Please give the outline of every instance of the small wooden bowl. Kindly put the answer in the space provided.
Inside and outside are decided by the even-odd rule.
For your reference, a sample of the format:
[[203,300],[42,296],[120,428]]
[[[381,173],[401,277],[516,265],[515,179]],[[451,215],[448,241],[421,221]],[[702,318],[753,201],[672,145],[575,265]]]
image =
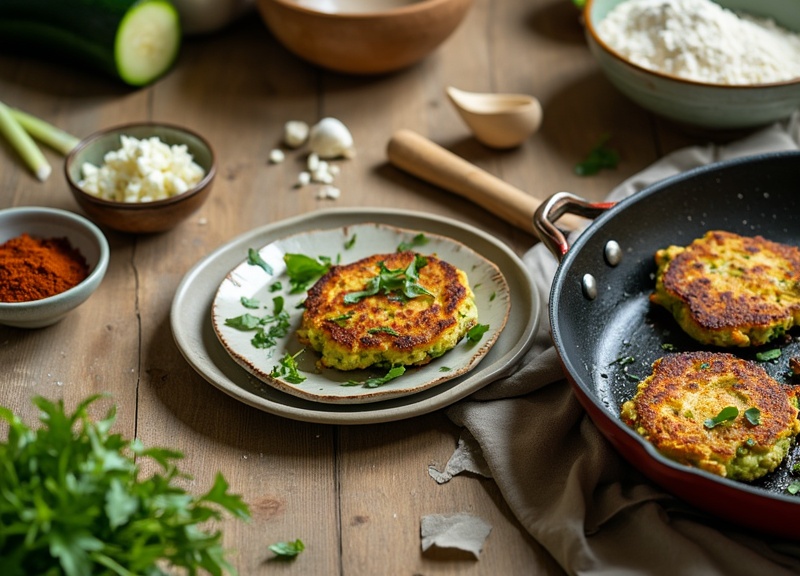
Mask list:
[[454,32],[472,6],[473,0],[351,0],[332,2],[328,0],[257,0],[258,9],[267,26],[276,38],[292,53],[316,65],[340,72],[363,75],[392,72],[412,65],[430,54]]
[[[65,175],[73,195],[79,205],[94,222],[105,227],[127,233],[152,233],[166,231],[185,219],[201,207],[210,193],[216,172],[215,156],[211,145],[201,136],[187,129],[172,125],[156,123],[138,123],[124,125],[102,130],[82,140],[68,155],[65,162]],[[150,202],[122,202],[106,200],[86,192],[79,186],[82,165],[87,162],[100,167],[107,152],[119,149],[121,134],[141,139],[155,136],[165,143],[171,145],[186,145],[195,162],[205,170],[205,176],[197,185],[185,192],[169,198]]]

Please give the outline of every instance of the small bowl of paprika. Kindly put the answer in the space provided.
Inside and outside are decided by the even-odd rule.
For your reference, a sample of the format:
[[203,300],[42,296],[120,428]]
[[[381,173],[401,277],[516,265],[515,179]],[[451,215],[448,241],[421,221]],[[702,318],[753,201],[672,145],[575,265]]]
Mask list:
[[41,207],[18,207],[0,210],[0,324],[22,328],[40,328],[54,324],[89,298],[101,283],[108,266],[110,251],[106,237],[97,226],[82,216],[65,210]]

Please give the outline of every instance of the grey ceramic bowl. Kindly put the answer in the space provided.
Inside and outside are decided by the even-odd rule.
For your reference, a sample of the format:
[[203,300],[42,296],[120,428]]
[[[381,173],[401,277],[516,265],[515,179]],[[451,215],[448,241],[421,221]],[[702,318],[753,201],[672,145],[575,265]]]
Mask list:
[[43,299],[26,302],[0,302],[0,324],[23,328],[38,328],[48,326],[57,322],[88,299],[100,284],[106,272],[109,260],[109,247],[106,238],[97,226],[82,216],[63,210],[40,207],[19,207],[0,210],[0,244],[25,233],[35,237],[48,238],[67,238],[72,247],[81,252],[89,267],[89,274],[81,283],[59,294]]
[[[613,50],[598,37],[596,26],[615,6],[626,0],[587,0],[584,10],[585,32],[590,49],[609,81],[624,94],[644,108],[680,123],[696,127],[716,129],[741,129],[758,127],[785,118],[800,107],[800,78],[778,83],[737,86],[707,84],[680,78],[676,76],[652,71],[630,62]],[[735,11],[744,11],[754,16],[771,18],[787,29],[800,33],[800,7],[797,0],[715,0],[719,5]]]
[[[65,172],[66,178],[75,199],[90,219],[104,227],[127,233],[149,233],[160,232],[170,229],[200,208],[210,194],[216,171],[215,155],[211,145],[200,135],[188,129],[173,125],[156,123],[137,123],[113,127],[98,132],[82,140],[68,155],[65,162]],[[126,203],[103,199],[83,191],[78,184],[81,179],[81,167],[86,162],[99,166],[103,164],[105,153],[121,148],[120,138],[121,134],[141,139],[155,136],[165,143],[171,145],[186,145],[195,162],[205,170],[205,176],[197,185],[183,193],[166,199],[149,202]]]

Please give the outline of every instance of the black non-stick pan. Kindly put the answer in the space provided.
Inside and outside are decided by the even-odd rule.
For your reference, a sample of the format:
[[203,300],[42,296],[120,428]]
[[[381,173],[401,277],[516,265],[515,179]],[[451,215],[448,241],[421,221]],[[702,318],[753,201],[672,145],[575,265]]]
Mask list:
[[[618,418],[621,404],[633,396],[638,382],[650,373],[653,361],[673,351],[699,350],[703,347],[687,337],[666,311],[650,304],[648,297],[654,286],[654,252],[671,244],[685,245],[712,229],[761,236],[781,243],[800,245],[800,152],[786,152],[727,161],[696,169],[655,184],[607,210],[563,195],[552,196],[536,213],[537,227],[553,253],[563,256],[552,285],[549,306],[553,340],[573,389],[594,423],[626,459],[665,489],[720,518],[764,532],[800,540],[800,495],[791,495],[786,488],[800,477],[792,473],[793,464],[800,463],[800,448],[796,445],[778,470],[754,483],[736,482],[673,462],[661,456]],[[783,352],[778,359],[761,363],[776,380],[794,385],[788,359],[800,355],[800,332],[794,331],[791,338],[755,349],[727,349],[754,362],[758,352],[779,347]],[[561,211],[586,214],[601,213],[570,248],[550,223]]]
[[[666,490],[721,519],[762,532],[800,540],[800,495],[792,495],[786,488],[800,477],[791,472],[795,463],[800,464],[800,446],[794,446],[785,462],[774,472],[754,483],[737,482],[665,459],[619,419],[620,406],[634,395],[638,382],[650,373],[652,362],[668,353],[701,349],[679,327],[667,312],[650,304],[649,295],[654,287],[654,252],[672,244],[685,245],[713,228],[748,235],[759,235],[781,243],[800,245],[800,152],[776,153],[720,162],[661,181],[616,204],[592,204],[559,192],[541,203],[497,181],[407,131],[394,136],[388,148],[390,160],[399,167],[472,200],[521,228],[525,224],[519,219],[533,213],[535,232],[561,261],[551,288],[549,309],[553,341],[576,396],[600,431],[630,463]],[[779,381],[798,386],[790,375],[789,358],[800,355],[800,328],[791,332],[789,340],[755,349],[726,350],[755,362],[758,351],[781,347],[780,358],[761,364]],[[570,247],[553,222],[564,214],[558,225],[577,215],[595,219]]]

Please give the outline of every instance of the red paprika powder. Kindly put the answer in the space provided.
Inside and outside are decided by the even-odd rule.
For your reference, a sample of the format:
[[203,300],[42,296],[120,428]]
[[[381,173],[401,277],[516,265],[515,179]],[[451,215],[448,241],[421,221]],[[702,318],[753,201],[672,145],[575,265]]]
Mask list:
[[71,246],[67,238],[36,238],[25,233],[0,244],[0,302],[23,302],[41,299],[61,293],[76,285],[87,277],[89,270],[85,259],[79,251]]

